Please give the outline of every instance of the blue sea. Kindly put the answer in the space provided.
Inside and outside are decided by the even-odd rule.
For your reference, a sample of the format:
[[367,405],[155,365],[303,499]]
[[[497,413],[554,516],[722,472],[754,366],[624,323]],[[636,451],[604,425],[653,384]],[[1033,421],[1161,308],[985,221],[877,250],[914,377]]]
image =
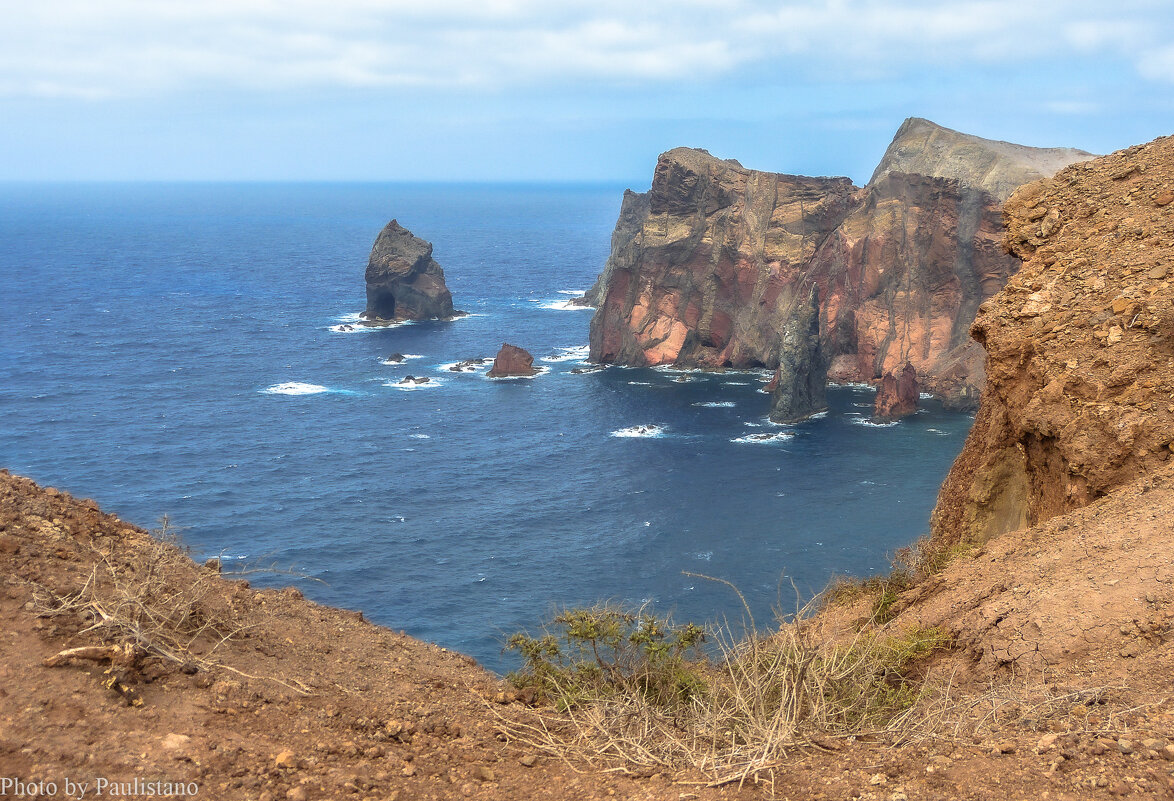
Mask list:
[[[8,184],[0,193],[0,466],[101,503],[105,509],[149,528],[167,514],[199,560],[219,553],[234,564],[292,569],[306,577],[261,574],[254,584],[296,583],[313,600],[362,611],[372,620],[471,655],[495,671],[514,665],[501,643],[511,631],[535,627],[556,606],[608,600],[653,606],[689,620],[743,619],[741,602],[727,586],[689,573],[729,580],[745,594],[760,626],[835,575],[884,571],[890,553],[924,533],[937,490],[973,421],[928,400],[918,415],[888,427],[867,424],[873,393],[868,388],[833,388],[828,415],[791,428],[768,424],[762,373],[693,374],[622,367],[581,375],[591,311],[566,307],[566,301],[591,285],[606,258],[623,186],[500,186],[333,184]],[[471,315],[453,322],[415,323],[385,330],[348,330],[364,303],[364,268],[376,233],[391,217],[433,243],[457,306]],[[528,348],[545,371],[533,379],[496,380],[445,369],[458,360],[492,356],[504,341]],[[431,381],[411,388],[398,384],[408,373]],[[392,352],[408,356],[402,364],[383,363]]]

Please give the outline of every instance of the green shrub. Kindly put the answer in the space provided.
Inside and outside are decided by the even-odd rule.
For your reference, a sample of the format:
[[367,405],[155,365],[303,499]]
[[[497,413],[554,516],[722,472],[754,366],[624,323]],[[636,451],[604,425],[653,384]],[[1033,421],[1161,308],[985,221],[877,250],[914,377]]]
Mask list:
[[692,623],[676,625],[667,617],[659,617],[642,609],[633,612],[614,605],[598,605],[593,607],[565,609],[554,616],[538,636],[518,632],[507,640],[507,649],[516,651],[522,656],[523,666],[508,677],[518,688],[530,688],[562,710],[597,700],[635,694],[657,707],[674,708],[705,692],[702,667],[704,660],[699,647],[705,639],[705,629]]

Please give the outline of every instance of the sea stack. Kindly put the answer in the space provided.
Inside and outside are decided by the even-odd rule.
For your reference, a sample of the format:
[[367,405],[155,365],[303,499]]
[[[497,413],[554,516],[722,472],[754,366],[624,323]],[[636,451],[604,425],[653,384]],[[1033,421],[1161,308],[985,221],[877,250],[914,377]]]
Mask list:
[[371,324],[378,324],[409,320],[450,319],[463,314],[454,310],[450,291],[445,284],[443,268],[432,258],[432,243],[415,236],[393,219],[382,230],[374,243],[365,274],[367,305],[361,316]]
[[878,420],[896,420],[912,414],[917,411],[920,392],[915,368],[907,362],[899,375],[892,372],[885,373],[880,383],[874,405],[873,417]]
[[779,349],[779,365],[770,385],[771,399],[770,421],[777,423],[792,423],[800,421],[826,409],[827,364],[822,351],[820,336],[820,304],[818,286],[811,285],[806,303],[801,303],[785,325]]
[[533,356],[524,349],[504,342],[502,347],[495,358],[492,366],[486,376],[493,378],[516,377],[527,377],[535,375],[538,371],[533,365]]

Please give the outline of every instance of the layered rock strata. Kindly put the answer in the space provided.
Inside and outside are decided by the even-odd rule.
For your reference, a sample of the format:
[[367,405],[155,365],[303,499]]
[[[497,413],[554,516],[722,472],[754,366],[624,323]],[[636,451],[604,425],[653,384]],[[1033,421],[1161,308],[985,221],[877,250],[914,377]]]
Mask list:
[[1053,178],[1020,188],[1005,205],[1006,245],[1025,265],[998,296],[982,305],[971,333],[986,349],[987,388],[972,431],[942,490],[932,523],[934,541],[944,547],[959,542],[982,542],[1005,532],[1037,524],[1090,503],[1129,482],[1163,468],[1174,447],[1174,138],[1169,137],[1064,169]]
[[[679,148],[661,155],[648,194],[626,193],[603,274],[587,297],[598,305],[590,335],[592,361],[640,366],[664,364],[706,368],[779,367],[782,335],[789,321],[802,311],[810,285],[820,288],[821,360],[827,363],[832,381],[872,381],[911,362],[926,388],[962,406],[973,405],[982,384],[982,354],[966,334],[978,305],[1000,289],[1019,264],[1003,251],[999,197],[985,187],[1001,192],[1008,182],[1080,155],[1078,151],[1043,151],[968,137],[918,119],[903,125],[871,184],[857,189],[847,178],[811,178],[754,171],[699,150]],[[950,174],[898,172],[900,166]],[[1023,154],[1034,156],[1025,167]]]
[[536,375],[539,371],[533,365],[534,358],[530,353],[519,347],[504,342],[486,376],[493,378],[504,377],[526,377]]
[[898,375],[891,372],[885,374],[879,384],[874,404],[873,418],[880,420],[896,420],[913,414],[917,411],[920,394],[916,371],[908,362]]
[[451,294],[445,283],[443,269],[432,257],[433,248],[430,242],[415,236],[393,219],[382,230],[374,243],[365,273],[367,305],[362,317],[370,323],[433,319],[450,319],[463,313],[454,310]]

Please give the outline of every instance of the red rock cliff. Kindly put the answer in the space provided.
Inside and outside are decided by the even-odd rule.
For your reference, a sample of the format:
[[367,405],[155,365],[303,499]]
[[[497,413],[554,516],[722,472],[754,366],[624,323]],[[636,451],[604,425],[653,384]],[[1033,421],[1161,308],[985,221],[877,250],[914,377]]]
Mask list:
[[987,352],[987,385],[975,425],[941,492],[932,525],[935,542],[984,541],[1086,505],[1134,479],[1155,472],[1170,458],[1174,431],[1174,138],[1166,138],[1067,168],[1053,178],[1020,188],[1005,205],[1007,247],[1024,260],[1023,269],[979,311],[972,333]]
[[[590,296],[598,308],[591,326],[591,359],[636,366],[666,364],[705,367],[778,367],[781,338],[788,322],[802,311],[811,284],[820,288],[822,350],[833,380],[870,381],[911,362],[928,390],[971,406],[982,383],[982,355],[966,334],[979,303],[999,290],[1019,264],[1001,249],[1000,201],[981,186],[1000,186],[1026,172],[1009,170],[1018,152],[1051,154],[1046,164],[1079,156],[997,143],[966,136],[916,119],[903,125],[871,184],[860,190],[844,178],[811,178],[754,171],[699,150],[678,148],[660,156],[649,194],[627,194],[604,272]],[[937,171],[950,166],[950,176],[895,172],[895,163]],[[955,162],[968,156],[975,162],[973,186],[954,176],[967,174]],[[916,159],[919,148],[932,155]]]

